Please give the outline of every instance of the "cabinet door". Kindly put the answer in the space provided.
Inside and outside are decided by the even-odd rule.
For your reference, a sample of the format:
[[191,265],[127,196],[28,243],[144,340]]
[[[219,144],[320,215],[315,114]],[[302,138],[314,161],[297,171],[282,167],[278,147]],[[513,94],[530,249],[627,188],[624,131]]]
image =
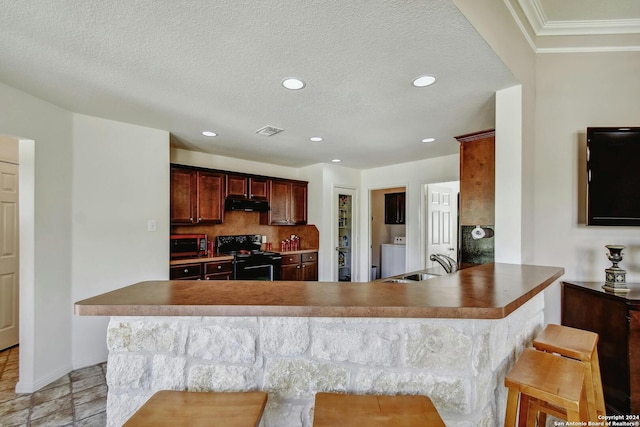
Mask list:
[[223,219],[223,213],[224,175],[219,173],[209,172],[198,172],[198,189],[197,193],[198,197],[198,223],[222,223]]
[[202,276],[202,264],[186,264],[184,265],[176,265],[170,267],[170,280],[200,280]]
[[233,266],[232,261],[212,261],[204,264],[204,276],[205,280],[230,280],[233,275]]
[[291,183],[291,201],[290,205],[291,209],[289,220],[290,224],[301,225],[307,225],[307,184],[303,183]]
[[495,220],[495,140],[493,132],[478,134],[477,137],[459,138],[460,143],[460,225],[493,225]]
[[173,224],[194,224],[196,219],[197,195],[197,181],[196,172],[187,169],[175,168],[171,168],[170,177],[170,222]]
[[385,224],[405,224],[405,193],[389,193],[385,195]]
[[249,197],[252,199],[267,200],[268,196],[268,179],[259,177],[251,177],[248,179],[249,193]]
[[301,280],[306,281],[318,281],[318,266],[317,262],[306,262],[301,264],[302,275]]
[[266,213],[268,218],[268,224],[273,225],[288,225],[291,199],[291,187],[290,182],[278,180],[271,180],[269,191],[269,202],[270,210]]
[[300,275],[300,264],[293,264],[289,265],[281,265],[281,280],[286,281],[296,281],[300,280],[299,273]]
[[239,198],[247,198],[247,186],[248,178],[242,175],[238,175],[228,174],[226,177],[226,197]]

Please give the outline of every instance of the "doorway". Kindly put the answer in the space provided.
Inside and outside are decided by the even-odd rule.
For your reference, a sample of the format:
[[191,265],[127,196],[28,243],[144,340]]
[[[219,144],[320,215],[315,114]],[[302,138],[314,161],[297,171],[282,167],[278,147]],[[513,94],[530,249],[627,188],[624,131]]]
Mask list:
[[334,222],[334,229],[333,234],[334,238],[335,254],[333,263],[333,280],[348,282],[355,281],[354,275],[356,271],[357,244],[356,223],[357,190],[353,188],[335,187],[333,200]]
[[425,254],[425,264],[426,268],[437,266],[436,262],[429,259],[432,254],[443,254],[458,261],[458,203],[459,181],[451,181],[442,183],[424,184],[423,212],[425,213],[424,224],[423,246]]
[[18,141],[9,138],[1,137],[0,142],[0,350],[15,346],[19,340],[19,220],[18,203],[19,195],[18,190],[19,186],[18,165]]
[[[403,209],[403,214],[396,217],[402,221],[394,221],[387,218],[388,214],[387,204],[392,198],[392,194],[406,194],[406,187],[394,187],[370,191],[370,204],[371,218],[370,225],[371,247],[371,281],[390,275],[401,269],[400,273],[406,272],[406,247],[403,240],[406,235],[406,209]],[[404,197],[402,202],[406,204],[406,197]],[[383,248],[386,253],[383,257]]]

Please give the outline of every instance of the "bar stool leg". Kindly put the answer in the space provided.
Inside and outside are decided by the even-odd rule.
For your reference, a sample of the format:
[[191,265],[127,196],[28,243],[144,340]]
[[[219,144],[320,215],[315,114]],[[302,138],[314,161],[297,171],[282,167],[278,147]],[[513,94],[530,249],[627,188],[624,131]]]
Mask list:
[[593,387],[595,395],[596,403],[596,409],[599,415],[606,416],[606,410],[605,406],[601,376],[599,365],[599,358],[597,350],[597,346],[593,351],[592,361],[591,365],[593,373]]
[[519,393],[517,390],[510,388],[508,390],[507,403],[505,415],[505,419],[504,426],[516,426],[516,418],[518,409]]

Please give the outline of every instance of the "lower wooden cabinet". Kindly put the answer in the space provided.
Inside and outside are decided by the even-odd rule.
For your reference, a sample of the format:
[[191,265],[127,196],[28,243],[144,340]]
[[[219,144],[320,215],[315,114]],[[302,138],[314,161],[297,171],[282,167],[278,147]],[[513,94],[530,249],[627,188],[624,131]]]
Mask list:
[[226,260],[222,261],[214,261],[199,263],[193,263],[178,265],[174,265],[170,267],[170,280],[231,280],[233,277],[233,264],[231,260]]
[[231,280],[233,277],[233,265],[232,261],[216,261],[214,262],[210,262],[204,263],[204,280]]
[[317,252],[312,252],[310,253],[288,254],[282,254],[281,275],[281,280],[288,281],[318,281],[318,269]]
[[170,280],[200,280],[202,277],[202,264],[199,263],[195,264],[191,264],[175,265],[170,267]]
[[640,285],[635,285],[628,294],[614,294],[606,292],[602,289],[603,282],[562,282],[562,324],[567,326],[599,333],[598,348],[599,362],[607,414],[616,414],[620,415],[640,413]]

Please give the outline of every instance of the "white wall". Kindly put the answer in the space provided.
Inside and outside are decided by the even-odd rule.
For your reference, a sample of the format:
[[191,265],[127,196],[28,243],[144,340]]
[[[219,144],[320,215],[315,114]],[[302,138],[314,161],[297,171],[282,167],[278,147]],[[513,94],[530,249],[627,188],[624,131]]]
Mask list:
[[[71,298],[73,302],[126,286],[139,281],[168,279],[169,247],[169,136],[167,132],[83,115],[73,114],[73,190],[72,291]],[[74,369],[102,362],[107,358],[106,335],[107,317],[74,316],[72,323],[72,363]],[[148,220],[156,220],[157,232],[148,231]]]
[[72,141],[72,117],[69,112],[0,83],[0,134],[12,136],[20,140],[20,162],[21,208],[20,212],[21,242],[20,260],[21,264],[20,341],[21,345],[20,378],[17,390],[25,392],[32,391],[68,372],[71,366],[71,223]]
[[[584,226],[585,210],[586,128],[590,126],[640,126],[640,52],[617,52],[612,53],[550,54],[539,55],[537,73],[537,129],[535,159],[535,261],[540,264],[565,266],[565,280],[604,281],[604,271],[610,264],[606,257],[605,244],[621,244],[626,246],[625,257],[620,266],[628,271],[627,282],[640,282],[640,227],[608,227]],[[560,303],[560,288],[556,286],[547,294],[546,303],[559,319]],[[636,182],[625,185],[640,185]]]

